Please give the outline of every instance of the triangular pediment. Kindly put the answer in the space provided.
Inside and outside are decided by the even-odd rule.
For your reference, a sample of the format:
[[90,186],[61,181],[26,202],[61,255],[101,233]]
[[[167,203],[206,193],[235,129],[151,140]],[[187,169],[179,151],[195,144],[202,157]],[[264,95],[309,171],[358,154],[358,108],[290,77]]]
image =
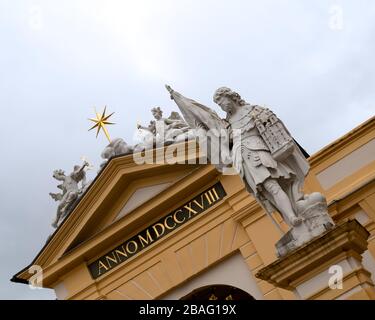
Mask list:
[[[113,158],[99,174],[77,204],[50,238],[31,264],[38,264],[44,269],[52,268],[57,265],[61,265],[62,261],[68,265],[73,264],[74,259],[91,259],[94,252],[105,249],[113,243],[122,239],[126,234],[130,234],[145,226],[169,210],[173,210],[175,206],[182,205],[185,200],[208,186],[219,174],[213,166],[208,164],[146,164],[139,165],[135,163],[132,154]],[[23,281],[31,277],[26,268],[16,275],[18,280]]]
[[68,252],[81,243],[91,238],[108,227],[136,211],[142,210],[142,206],[144,206],[154,198],[167,191],[176,183],[190,174],[197,169],[197,165],[175,165],[167,167],[159,168],[154,170],[138,171],[137,175],[128,176],[125,172],[118,176],[118,180],[111,190],[106,190],[106,195],[92,216],[82,228],[72,243],[67,249]]
[[118,220],[131,212],[143,204],[150,200],[169,187],[173,184],[173,181],[168,181],[168,182],[152,184],[151,185],[139,186],[130,196],[123,207],[118,213],[113,220],[112,223]]

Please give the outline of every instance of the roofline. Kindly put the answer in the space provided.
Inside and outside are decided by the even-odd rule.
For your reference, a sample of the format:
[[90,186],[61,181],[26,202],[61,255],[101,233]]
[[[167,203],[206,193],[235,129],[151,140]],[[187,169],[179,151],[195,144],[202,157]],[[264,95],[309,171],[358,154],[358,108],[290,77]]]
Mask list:
[[321,149],[313,154],[310,158],[311,162],[310,164],[312,165],[321,161],[321,159],[325,157],[327,153],[330,153],[332,149],[340,149],[347,141],[351,141],[353,137],[359,136],[359,137],[365,132],[367,128],[373,126],[375,123],[375,116],[371,117],[371,118],[360,124],[342,136],[338,138]]
[[[16,275],[15,275],[9,280],[14,283],[29,284],[29,282],[27,280],[16,277]],[[26,270],[29,267],[24,268],[22,271],[21,270],[18,274]]]

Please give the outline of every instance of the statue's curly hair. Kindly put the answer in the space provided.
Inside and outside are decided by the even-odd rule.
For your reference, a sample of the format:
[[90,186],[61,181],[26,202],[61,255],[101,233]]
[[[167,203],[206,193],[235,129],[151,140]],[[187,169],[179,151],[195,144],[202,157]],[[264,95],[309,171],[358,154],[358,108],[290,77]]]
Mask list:
[[245,100],[242,99],[240,95],[236,92],[227,87],[219,87],[215,92],[213,96],[213,100],[216,104],[218,102],[219,98],[223,96],[228,97],[234,101],[236,103],[242,106],[246,104]]
[[154,107],[156,108],[152,108],[151,111],[152,113],[157,112],[161,114],[162,117],[163,112],[160,107]]
[[65,171],[61,169],[57,169],[53,171],[53,174],[61,175],[65,175]]

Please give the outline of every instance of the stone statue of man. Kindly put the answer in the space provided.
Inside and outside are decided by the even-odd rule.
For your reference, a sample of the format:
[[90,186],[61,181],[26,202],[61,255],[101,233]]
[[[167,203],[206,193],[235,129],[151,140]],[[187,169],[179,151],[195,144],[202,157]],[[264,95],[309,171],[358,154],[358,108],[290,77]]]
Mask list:
[[294,208],[297,201],[301,199],[303,195],[299,190],[293,190],[293,184],[301,184],[298,180],[298,173],[304,170],[307,174],[308,163],[297,147],[294,159],[298,158],[299,162],[305,167],[299,167],[287,160],[281,160],[277,161],[272,155],[270,149],[261,135],[256,125],[255,112],[259,114],[263,112],[265,108],[258,106],[249,104],[242,100],[239,94],[226,87],[222,87],[215,91],[213,100],[227,113],[226,121],[228,121],[230,130],[236,129],[241,130],[241,137],[239,145],[233,145],[233,161],[239,164],[241,175],[246,184],[247,189],[258,198],[262,202],[268,201],[266,207],[270,205],[275,207],[292,226],[298,225],[301,221]]
[[[229,131],[229,137],[235,129],[240,133],[240,139],[234,140],[228,152],[231,158],[232,164],[240,175],[248,191],[254,196],[267,212],[271,213],[276,210],[281,213],[284,219],[291,227],[298,226],[303,221],[298,211],[305,209],[300,206],[305,203],[304,195],[301,191],[305,177],[309,170],[309,164],[283,124],[269,109],[247,103],[238,93],[226,87],[221,87],[215,91],[213,99],[226,113],[226,119],[222,119],[211,109],[181,95],[167,86],[168,90],[183,114],[185,121],[191,126],[197,128],[203,128],[207,131],[214,129],[223,129]],[[216,166],[221,164],[212,163]]]

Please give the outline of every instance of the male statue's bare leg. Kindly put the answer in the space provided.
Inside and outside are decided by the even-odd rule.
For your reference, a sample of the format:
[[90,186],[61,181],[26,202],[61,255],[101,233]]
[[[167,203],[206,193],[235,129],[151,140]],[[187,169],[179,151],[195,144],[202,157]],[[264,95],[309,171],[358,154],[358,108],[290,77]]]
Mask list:
[[296,216],[292,207],[291,201],[287,195],[282,189],[276,179],[270,178],[265,181],[263,185],[266,190],[272,195],[277,207],[280,211],[281,214],[289,220],[293,227],[303,222],[301,218]]

